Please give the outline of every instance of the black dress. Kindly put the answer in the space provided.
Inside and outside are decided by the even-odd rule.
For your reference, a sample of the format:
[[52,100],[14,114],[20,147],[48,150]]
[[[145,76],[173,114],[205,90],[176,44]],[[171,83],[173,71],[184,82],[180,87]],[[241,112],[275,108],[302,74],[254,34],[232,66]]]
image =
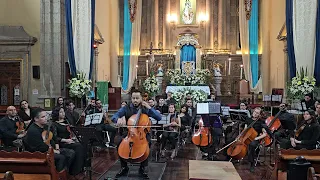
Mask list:
[[83,147],[80,143],[76,143],[68,144],[60,141],[63,139],[70,139],[71,137],[69,126],[67,125],[56,122],[54,122],[53,125],[54,130],[54,134],[57,138],[57,141],[61,143],[58,144],[63,148],[66,148],[71,149],[75,151],[75,158],[69,170],[71,175],[75,175],[79,174],[82,170],[84,166],[85,158],[85,152]]

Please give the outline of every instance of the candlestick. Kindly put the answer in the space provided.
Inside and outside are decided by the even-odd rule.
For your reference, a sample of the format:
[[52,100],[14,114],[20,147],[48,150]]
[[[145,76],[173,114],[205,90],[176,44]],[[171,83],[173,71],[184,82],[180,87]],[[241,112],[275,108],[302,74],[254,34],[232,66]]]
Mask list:
[[240,70],[240,80],[244,79],[243,78],[242,74],[243,76],[243,65],[240,65],[241,70],[240,68],[241,72]]
[[148,68],[148,60],[146,60],[146,75],[148,76],[149,75]]
[[229,60],[228,67],[228,75],[232,74],[231,73],[231,58],[227,59]]
[[138,76],[137,77],[138,70],[138,65],[136,65],[136,79],[139,79],[137,78]]

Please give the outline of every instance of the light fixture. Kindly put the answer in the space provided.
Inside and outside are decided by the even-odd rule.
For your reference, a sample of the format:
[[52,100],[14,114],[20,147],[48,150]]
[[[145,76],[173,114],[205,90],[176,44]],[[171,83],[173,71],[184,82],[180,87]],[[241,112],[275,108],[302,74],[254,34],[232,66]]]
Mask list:
[[167,16],[167,20],[173,28],[175,28],[177,21],[177,15],[175,14],[170,14]]
[[199,15],[199,19],[200,27],[203,28],[205,24],[208,20],[209,19],[207,15],[204,13],[200,13]]

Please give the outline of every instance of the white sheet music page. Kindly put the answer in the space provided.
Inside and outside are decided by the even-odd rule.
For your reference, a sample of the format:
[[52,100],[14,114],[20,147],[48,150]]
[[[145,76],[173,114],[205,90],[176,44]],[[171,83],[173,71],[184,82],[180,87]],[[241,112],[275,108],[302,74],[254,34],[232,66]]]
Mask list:
[[197,114],[209,114],[209,108],[208,103],[197,103]]

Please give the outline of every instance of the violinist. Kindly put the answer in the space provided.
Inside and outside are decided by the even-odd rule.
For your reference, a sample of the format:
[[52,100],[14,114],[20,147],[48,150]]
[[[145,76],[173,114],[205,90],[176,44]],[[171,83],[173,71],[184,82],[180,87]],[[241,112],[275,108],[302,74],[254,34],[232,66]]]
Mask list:
[[320,103],[319,103],[317,104],[316,105],[316,119],[320,125]]
[[46,127],[48,121],[46,117],[46,112],[42,109],[38,108],[38,109],[33,110],[31,115],[33,119],[34,123],[31,124],[27,132],[27,134],[24,140],[25,149],[28,151],[33,152],[38,151],[43,152],[43,153],[48,151],[49,147],[52,147],[54,150],[54,158],[55,164],[57,171],[60,171],[64,169],[68,170],[73,161],[75,154],[74,150],[68,149],[60,148],[58,143],[56,141],[55,136],[53,136],[52,141],[51,139],[47,145],[44,141],[45,141],[42,136],[43,131],[47,130]]
[[[153,108],[146,102],[142,100],[142,93],[138,90],[132,90],[131,95],[131,101],[132,103],[121,108],[112,116],[111,120],[115,123],[117,123],[119,127],[120,126],[126,125],[127,122],[130,117],[138,112],[140,107],[142,108],[142,113],[146,114],[150,117],[154,118],[155,120],[160,121],[162,117],[161,116],[159,112],[158,112]],[[120,158],[121,166],[121,170],[117,173],[116,178],[127,175],[129,169],[127,165],[127,163],[124,159]],[[144,178],[147,179],[150,178],[145,170],[148,165],[148,159],[147,159],[140,164],[139,174]],[[149,143],[150,146],[151,143],[151,137],[149,133],[148,134],[147,132],[146,137]],[[125,120],[121,118],[125,115]],[[126,137],[127,135],[126,134],[122,137]],[[122,141],[120,141],[119,146],[121,142]]]
[[174,104],[170,104],[169,107],[169,111],[168,115],[169,123],[163,126],[164,128],[165,126],[165,130],[162,134],[161,141],[161,155],[164,156],[165,154],[164,149],[168,140],[170,141],[173,150],[171,155],[171,159],[173,159],[175,157],[176,153],[176,149],[175,148],[177,143],[178,131],[180,126],[181,128],[181,121],[179,116],[175,111],[175,106]]
[[284,139],[289,139],[290,134],[292,134],[296,127],[296,124],[294,115],[288,112],[287,109],[287,104],[283,103],[281,103],[280,106],[280,111],[281,111],[279,115],[278,116],[279,121],[280,119],[281,125],[281,129],[280,129],[274,133],[275,138],[278,142],[282,143],[280,142]]
[[69,171],[70,175],[75,175],[79,174],[82,170],[84,166],[85,155],[84,148],[77,140],[74,136],[73,132],[71,132],[70,125],[68,121],[65,117],[65,113],[63,108],[61,107],[56,107],[52,112],[53,129],[53,133],[58,143],[61,148],[65,148],[73,150],[75,153],[74,161],[72,163]]
[[253,141],[249,144],[248,155],[248,160],[250,163],[250,171],[253,172],[254,172],[254,159],[256,155],[256,149],[258,146],[260,142],[260,140],[267,136],[267,132],[271,138],[272,136],[272,134],[265,123],[265,121],[261,118],[262,114],[262,109],[258,107],[256,108],[255,108],[252,114],[252,117],[247,119],[245,122],[245,130],[254,120],[255,122],[252,127],[258,134],[254,141]]
[[284,141],[280,144],[280,147],[286,149],[290,148],[299,149],[305,148],[310,150],[316,148],[316,144],[319,139],[320,135],[320,127],[318,123],[316,122],[315,117],[315,111],[310,109],[309,110],[304,112],[304,122],[295,130],[294,134],[291,135],[290,140]]
[[6,147],[11,146],[13,146],[13,141],[16,141],[14,140],[19,139],[25,136],[25,132],[21,132],[21,134],[17,134],[16,132],[18,127],[16,125],[19,120],[16,109],[14,106],[9,106],[7,109],[6,113],[7,115],[0,120],[0,132],[2,132],[2,138],[3,142]]
[[19,117],[21,118],[25,125],[26,126],[28,126],[31,122],[31,113],[33,109],[29,106],[28,101],[24,100],[23,99],[20,103],[20,109],[18,113]]
[[[80,119],[79,121],[80,117],[80,114],[73,109],[75,109],[75,105],[74,104],[71,100],[67,100],[65,103],[66,110],[65,113],[66,118],[68,121],[72,126],[76,126],[76,125],[80,124]],[[81,116],[85,116],[85,114],[84,112]]]

